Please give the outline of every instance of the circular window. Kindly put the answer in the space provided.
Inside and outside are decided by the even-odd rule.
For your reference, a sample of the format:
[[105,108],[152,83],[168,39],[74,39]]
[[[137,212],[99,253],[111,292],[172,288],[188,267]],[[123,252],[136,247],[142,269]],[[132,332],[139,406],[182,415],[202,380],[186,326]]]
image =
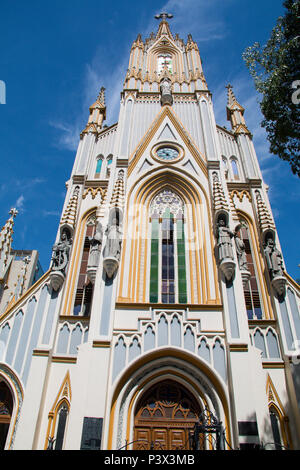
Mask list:
[[165,141],[164,142],[160,142],[154,145],[151,150],[150,154],[151,154],[152,158],[160,163],[171,164],[175,163],[181,160],[184,156],[184,150],[180,144],[171,142]]
[[162,147],[158,149],[157,149],[156,153],[157,157],[163,160],[173,160],[177,159],[179,155],[179,151],[177,149],[170,147]]

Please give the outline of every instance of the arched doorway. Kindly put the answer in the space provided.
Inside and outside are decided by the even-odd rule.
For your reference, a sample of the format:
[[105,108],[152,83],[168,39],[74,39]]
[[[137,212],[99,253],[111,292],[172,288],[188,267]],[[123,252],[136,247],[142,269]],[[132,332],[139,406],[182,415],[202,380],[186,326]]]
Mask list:
[[0,450],[4,450],[7,436],[10,424],[12,414],[13,410],[13,400],[11,392],[7,385],[4,381],[0,381]]
[[133,450],[148,450],[152,449],[161,450],[189,450],[191,446],[190,438],[194,428],[199,419],[201,413],[201,409],[196,399],[187,389],[177,382],[170,380],[165,380],[156,384],[143,395],[137,404],[134,425],[134,437]]

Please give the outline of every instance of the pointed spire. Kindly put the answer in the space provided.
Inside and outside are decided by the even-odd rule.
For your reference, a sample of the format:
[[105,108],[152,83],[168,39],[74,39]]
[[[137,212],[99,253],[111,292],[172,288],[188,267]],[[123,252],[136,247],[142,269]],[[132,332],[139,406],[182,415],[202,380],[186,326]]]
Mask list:
[[75,227],[75,225],[77,213],[78,200],[79,192],[80,191],[79,186],[76,186],[65,210],[61,220],[61,226],[63,227],[67,225],[71,229],[72,235]]
[[82,134],[93,133],[97,134],[100,130],[102,128],[102,124],[106,117],[105,91],[105,87],[101,87],[101,88],[96,101],[89,107],[90,114],[86,128],[82,132]]
[[270,213],[265,203],[262,198],[261,194],[259,190],[256,190],[255,193],[257,210],[259,222],[260,227],[263,233],[270,232],[275,233],[275,225]]
[[124,171],[120,170],[118,174],[118,176],[114,186],[113,193],[111,198],[110,207],[113,207],[122,209],[124,205],[125,198],[124,177]]
[[235,134],[245,134],[252,135],[247,127],[243,114],[245,110],[238,102],[233,91],[233,88],[231,84],[226,85],[227,91],[227,118],[231,123],[232,129]]
[[173,18],[173,15],[165,12],[162,12],[162,13],[155,15],[155,19],[162,19],[162,20],[159,25],[158,31],[156,37],[157,39],[161,37],[162,35],[166,35],[171,39],[173,40],[174,39],[169,27],[167,20]]
[[96,103],[97,103],[101,104],[99,105],[105,108],[105,88],[103,87],[101,87]]
[[9,213],[11,216],[7,221],[0,233],[0,281],[4,277],[8,264],[9,254],[11,249],[12,237],[13,231],[14,219],[18,213],[17,208],[12,208]]
[[227,109],[230,109],[237,108],[241,110],[242,114],[244,113],[244,109],[238,102],[233,91],[233,88],[231,84],[229,83],[230,84],[226,85],[227,91]]
[[224,191],[221,183],[218,176],[217,172],[214,172],[212,176],[213,180],[213,204],[215,213],[224,212],[225,212],[229,213],[229,209],[227,201],[225,197]]

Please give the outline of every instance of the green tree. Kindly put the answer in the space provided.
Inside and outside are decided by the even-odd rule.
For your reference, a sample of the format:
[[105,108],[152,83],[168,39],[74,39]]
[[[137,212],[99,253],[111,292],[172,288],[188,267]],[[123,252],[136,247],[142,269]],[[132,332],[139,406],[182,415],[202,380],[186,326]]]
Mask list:
[[284,16],[278,18],[277,22],[271,33],[267,43],[262,47],[258,42],[246,49],[243,54],[243,58],[254,80],[255,88],[261,95],[260,107],[264,118],[260,124],[266,129],[268,140],[270,144],[270,152],[289,162],[293,173],[300,177],[300,80],[300,30],[299,26],[300,12],[300,0],[286,0],[282,3],[286,10]]

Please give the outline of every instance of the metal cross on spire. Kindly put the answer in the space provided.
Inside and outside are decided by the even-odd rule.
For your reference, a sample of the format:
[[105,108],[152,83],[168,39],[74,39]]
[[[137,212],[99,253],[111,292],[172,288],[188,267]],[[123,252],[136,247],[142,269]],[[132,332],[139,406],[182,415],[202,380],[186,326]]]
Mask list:
[[165,20],[173,18],[173,15],[165,12],[163,12],[154,16],[156,17],[154,18],[158,19],[162,19],[163,21],[167,21]]

